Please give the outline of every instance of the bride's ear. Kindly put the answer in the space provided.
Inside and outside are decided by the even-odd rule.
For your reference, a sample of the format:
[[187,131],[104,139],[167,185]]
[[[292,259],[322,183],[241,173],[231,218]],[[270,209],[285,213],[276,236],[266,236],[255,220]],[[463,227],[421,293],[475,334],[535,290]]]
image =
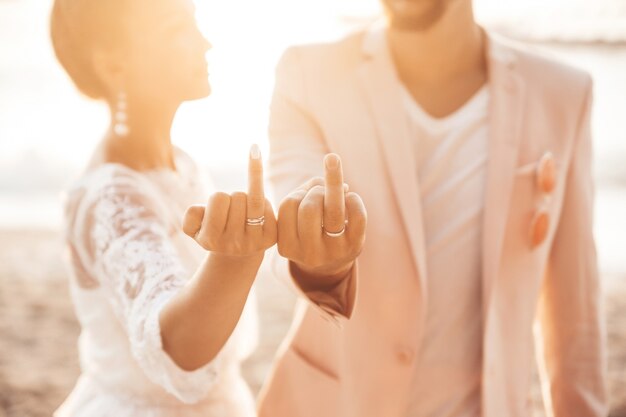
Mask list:
[[124,83],[125,75],[127,72],[126,64],[120,53],[98,49],[94,49],[92,52],[92,65],[94,72],[107,92],[107,98],[111,99],[111,95],[124,90]]

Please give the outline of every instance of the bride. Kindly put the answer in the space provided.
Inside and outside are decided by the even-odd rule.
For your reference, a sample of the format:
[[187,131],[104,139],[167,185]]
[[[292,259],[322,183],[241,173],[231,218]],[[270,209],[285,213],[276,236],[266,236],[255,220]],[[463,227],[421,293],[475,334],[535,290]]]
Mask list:
[[276,244],[276,222],[271,205],[264,197],[261,157],[257,145],[250,148],[248,193],[207,193],[193,159],[170,143],[170,127],[180,103],[209,95],[205,54],[210,47],[197,28],[192,0],[55,0],[51,18],[51,36],[57,57],[78,88],[88,96],[108,102],[111,113],[111,126],[96,148],[86,171],[67,192],[65,208],[66,236],[74,278],[71,283],[71,292],[82,330],[79,341],[82,374],[71,394],[55,413],[55,417],[214,416],[245,417],[254,415],[254,400],[240,373],[240,363],[253,349],[256,327],[254,308],[245,304],[266,249]]

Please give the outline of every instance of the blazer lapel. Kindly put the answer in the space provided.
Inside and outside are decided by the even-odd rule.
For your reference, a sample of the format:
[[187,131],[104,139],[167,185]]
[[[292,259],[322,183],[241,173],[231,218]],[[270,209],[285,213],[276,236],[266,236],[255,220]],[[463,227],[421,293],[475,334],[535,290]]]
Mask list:
[[[358,76],[367,97],[377,130],[379,145],[401,214],[418,273],[423,296],[422,303],[424,313],[427,308],[426,292],[427,284],[427,270],[422,213],[416,162],[399,89],[400,83],[396,76],[386,43],[384,29],[376,28],[366,33],[363,45],[363,51],[366,57],[359,68]],[[521,136],[521,131],[525,99],[525,86],[515,67],[515,56],[505,47],[488,36],[488,66],[491,101],[490,110],[489,153],[483,226],[483,251],[482,255],[483,273],[483,320],[485,319],[493,286],[498,274],[513,182]]]
[[483,272],[483,322],[486,319],[493,287],[498,274],[501,261],[503,241],[505,233],[510,200],[521,136],[520,132],[522,124],[525,99],[525,86],[515,67],[515,56],[505,47],[488,37],[488,65],[491,96],[489,149],[489,159],[487,171],[486,197],[483,224],[483,252],[482,256]]
[[[365,35],[363,46],[365,58],[358,70],[358,75],[367,97],[377,130],[376,135],[379,141],[379,148],[384,158],[387,172],[399,207],[418,273],[422,295],[426,293],[426,260],[421,208],[416,162],[410,136],[406,112],[401,99],[400,83],[396,76],[392,60],[387,49],[384,28],[374,28]],[[422,303],[425,312],[426,301],[424,296]]]

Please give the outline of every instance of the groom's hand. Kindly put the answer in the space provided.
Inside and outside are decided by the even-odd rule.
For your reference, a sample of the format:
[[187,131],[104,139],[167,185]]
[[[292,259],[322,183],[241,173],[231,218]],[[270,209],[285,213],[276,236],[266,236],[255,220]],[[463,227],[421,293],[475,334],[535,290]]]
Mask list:
[[332,286],[345,277],[352,268],[355,260],[360,253],[364,243],[367,218],[366,210],[360,196],[353,192],[347,192],[347,188],[344,184],[340,157],[334,154],[327,154],[324,160],[325,177],[312,179],[288,195],[280,204],[278,215],[278,250],[281,255],[291,261],[291,267],[298,276],[305,279],[304,286],[312,288],[322,288]]

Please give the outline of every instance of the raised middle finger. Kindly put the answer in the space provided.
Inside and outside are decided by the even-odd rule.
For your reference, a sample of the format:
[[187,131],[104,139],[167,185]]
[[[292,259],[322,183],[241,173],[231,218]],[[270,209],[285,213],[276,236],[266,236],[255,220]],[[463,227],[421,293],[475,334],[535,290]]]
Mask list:
[[335,154],[327,154],[324,160],[325,170],[325,188],[323,218],[323,225],[326,232],[333,233],[339,233],[345,228],[345,203],[343,175],[340,157]]
[[251,232],[262,230],[263,216],[265,212],[265,202],[263,178],[263,168],[260,150],[258,145],[254,144],[250,149],[248,171],[248,189],[247,200],[246,219],[248,223],[247,229]]

